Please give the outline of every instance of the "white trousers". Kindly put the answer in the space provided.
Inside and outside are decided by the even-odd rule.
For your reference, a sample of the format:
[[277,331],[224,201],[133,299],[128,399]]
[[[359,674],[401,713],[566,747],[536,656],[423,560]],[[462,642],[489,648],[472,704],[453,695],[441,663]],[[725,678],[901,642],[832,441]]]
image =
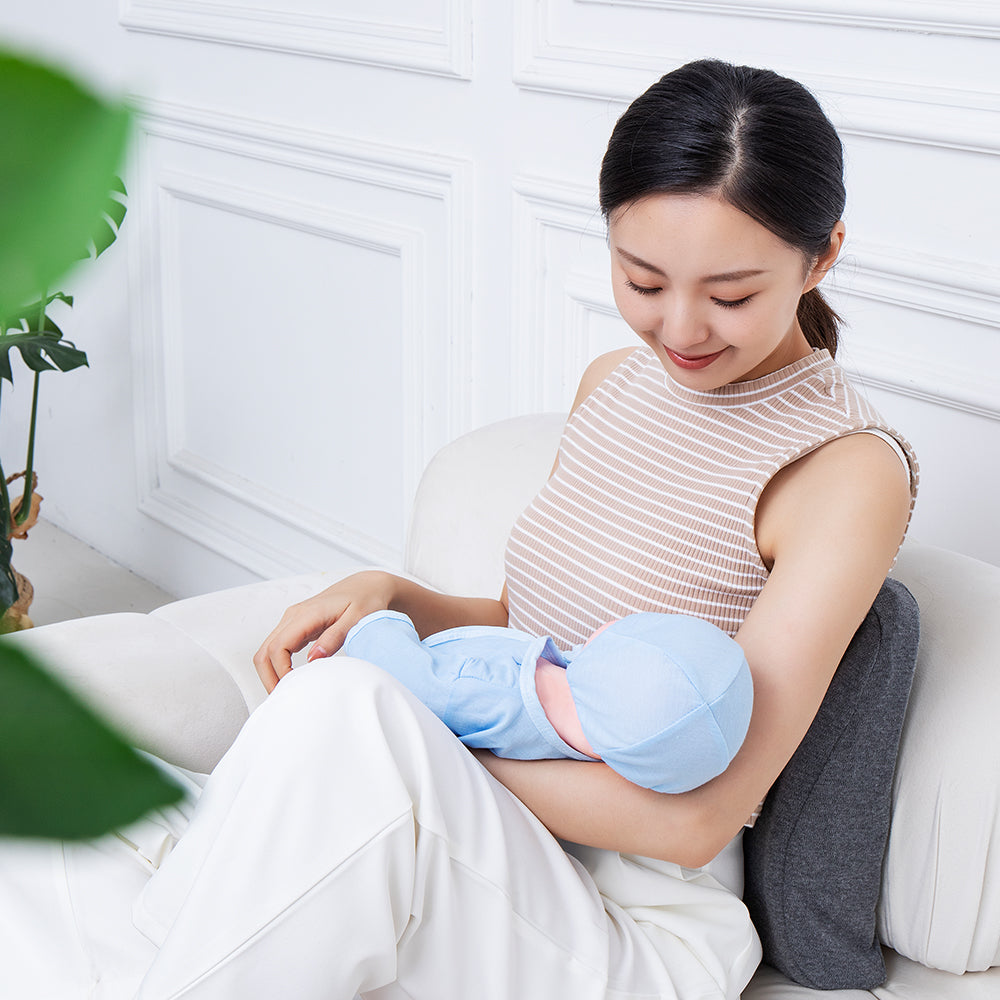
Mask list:
[[350,1000],[357,992],[381,1000],[579,1000],[655,998],[737,1000],[760,958],[760,947],[742,902],[710,872],[557,842],[522,804],[492,777],[429,711],[383,671],[361,661],[342,657],[297,668],[252,716],[207,783],[179,772],[197,798],[196,806],[164,811],[115,836],[85,845],[8,844],[0,848],[0,997],[21,1000],[257,1000]]

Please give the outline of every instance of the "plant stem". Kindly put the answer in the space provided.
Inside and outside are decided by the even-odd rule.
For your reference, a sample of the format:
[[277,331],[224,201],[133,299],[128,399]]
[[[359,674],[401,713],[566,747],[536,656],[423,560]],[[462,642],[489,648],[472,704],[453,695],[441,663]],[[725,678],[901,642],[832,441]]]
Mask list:
[[15,520],[18,525],[23,524],[27,519],[30,513],[33,488],[33,467],[40,373],[35,371],[34,376],[33,395],[29,428],[29,434],[26,460],[25,483],[21,501]]
[[11,521],[10,506],[10,500],[5,475],[1,464],[0,466],[0,520],[2,520],[2,530],[4,539],[9,537],[13,526]]
[[[34,375],[33,392],[30,420],[25,475],[25,483],[19,508],[15,520],[18,525],[23,524],[29,518],[33,489],[33,468],[38,400],[40,372],[36,371]],[[47,289],[41,292],[38,327],[40,333],[45,330],[46,321]]]

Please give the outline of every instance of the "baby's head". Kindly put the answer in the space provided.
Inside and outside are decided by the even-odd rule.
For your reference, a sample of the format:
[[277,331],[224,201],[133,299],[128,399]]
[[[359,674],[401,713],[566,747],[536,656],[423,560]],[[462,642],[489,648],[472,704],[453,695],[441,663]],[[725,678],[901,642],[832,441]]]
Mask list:
[[741,745],[749,724],[753,698],[752,679],[743,651],[735,641],[706,620],[683,615],[643,612],[610,623],[594,634],[586,644],[566,657],[569,662],[567,678],[583,731],[596,753],[618,772],[638,784],[666,792],[683,792],[704,783],[724,770]]

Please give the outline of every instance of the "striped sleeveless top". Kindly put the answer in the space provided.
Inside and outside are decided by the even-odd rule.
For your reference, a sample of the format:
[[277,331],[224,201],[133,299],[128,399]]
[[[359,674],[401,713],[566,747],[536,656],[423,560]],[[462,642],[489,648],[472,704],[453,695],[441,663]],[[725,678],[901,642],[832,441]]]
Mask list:
[[642,346],[622,362],[572,414],[563,433],[555,473],[516,522],[509,538],[505,558],[511,626],[534,635],[549,635],[564,649],[579,643],[608,620],[648,609],[703,617],[734,636],[769,575],[755,545],[754,514],[762,490],[778,470],[832,439],[860,431],[875,430],[899,442],[910,467],[911,493],[915,494],[918,468],[911,448],[851,385],[826,350],[759,379],[701,392],[675,384],[652,351]]

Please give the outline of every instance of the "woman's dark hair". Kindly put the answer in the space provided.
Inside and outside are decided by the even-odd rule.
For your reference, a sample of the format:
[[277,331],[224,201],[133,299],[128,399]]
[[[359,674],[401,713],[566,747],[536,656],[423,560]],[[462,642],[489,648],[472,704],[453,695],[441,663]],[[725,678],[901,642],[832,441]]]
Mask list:
[[[842,147],[838,134],[810,92],[800,84],[768,70],[737,66],[714,60],[702,60],[687,64],[663,77],[632,103],[614,127],[600,172],[600,206],[607,221],[617,209],[652,193],[714,194],[753,218],[813,262],[828,251],[833,227],[841,219],[845,203]],[[809,344],[836,352],[839,318],[816,288],[801,297],[797,317]]]

